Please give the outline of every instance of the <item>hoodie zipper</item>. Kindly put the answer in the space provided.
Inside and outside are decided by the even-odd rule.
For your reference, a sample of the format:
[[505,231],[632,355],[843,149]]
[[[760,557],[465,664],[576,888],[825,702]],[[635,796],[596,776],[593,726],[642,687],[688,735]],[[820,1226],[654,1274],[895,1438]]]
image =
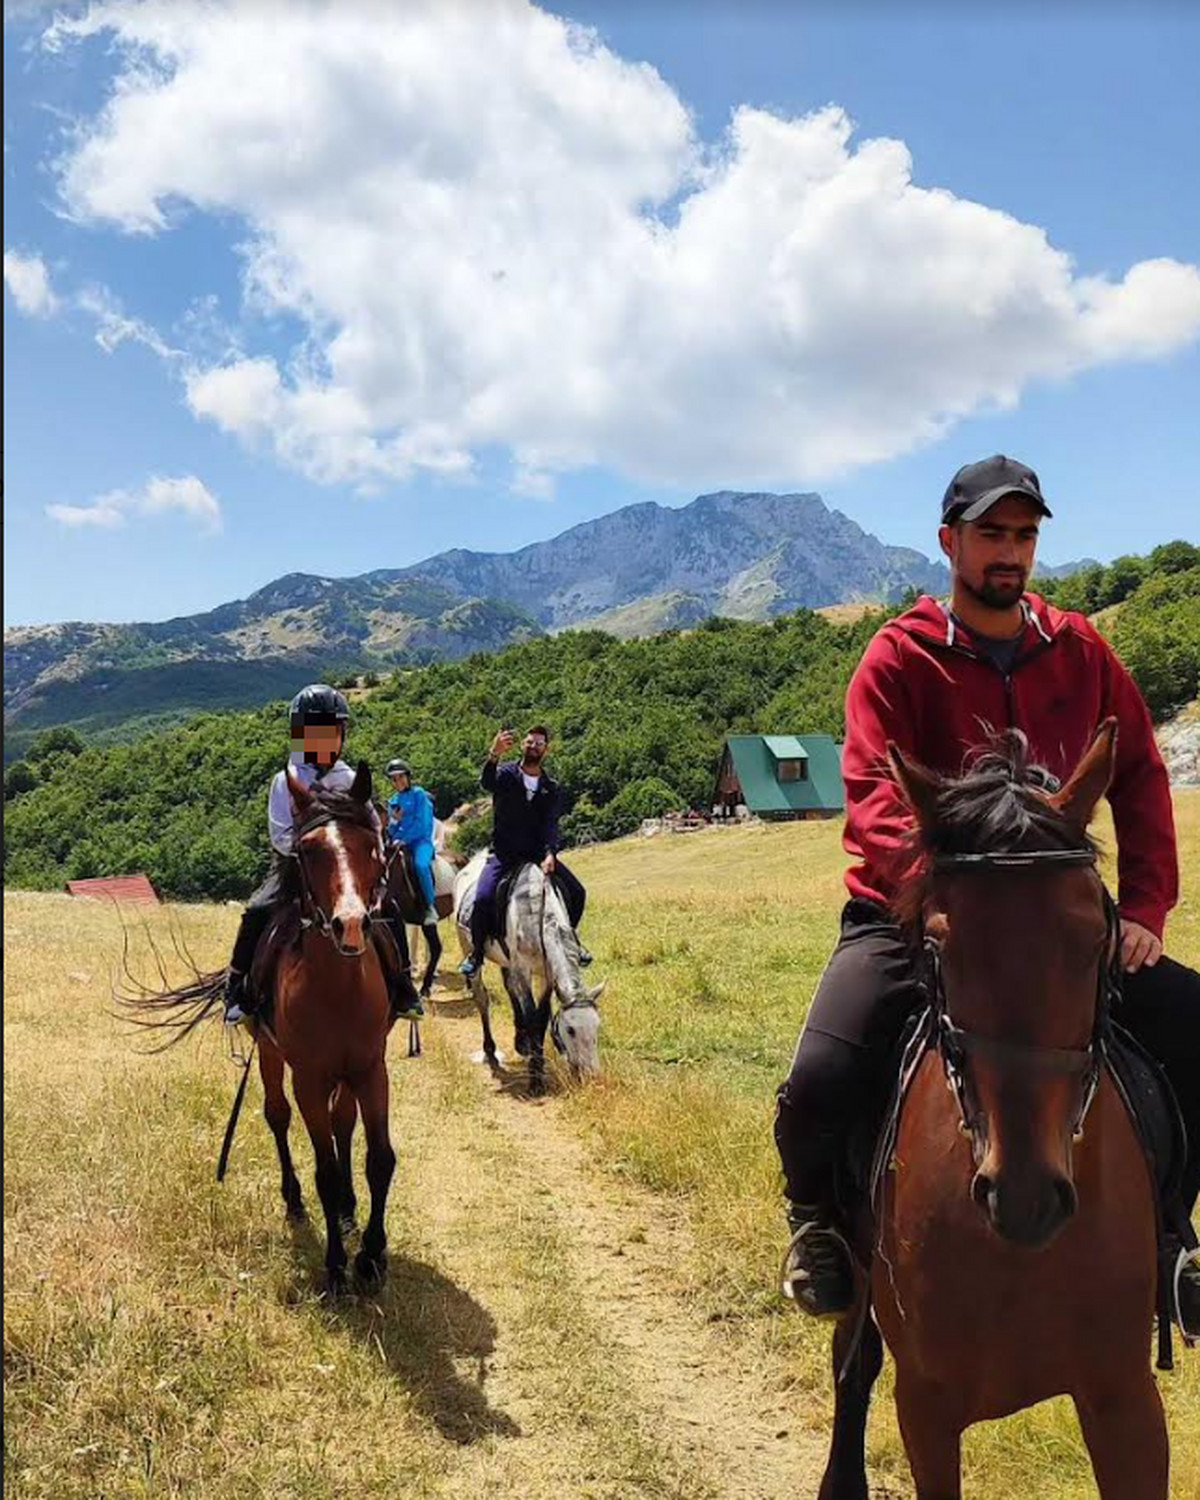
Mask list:
[[1010,670],[1006,672],[991,658],[959,642],[957,629],[953,629],[948,640],[940,640],[924,637],[929,643],[982,664],[1001,675],[1004,686],[1007,723],[1006,727],[1010,729],[1020,728],[1017,718],[1013,678],[1015,672],[1037,658],[1053,645],[1053,638],[1042,636],[1029,652],[1014,661]]

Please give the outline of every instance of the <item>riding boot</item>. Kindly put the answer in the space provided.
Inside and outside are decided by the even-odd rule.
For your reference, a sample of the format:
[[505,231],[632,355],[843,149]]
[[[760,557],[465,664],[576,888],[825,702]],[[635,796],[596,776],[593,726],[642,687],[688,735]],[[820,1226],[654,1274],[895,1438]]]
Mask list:
[[391,1018],[393,1022],[398,1019],[421,1019],[426,1015],[420,997],[411,984],[411,978],[405,986],[405,975],[399,971],[388,973],[387,978]]
[[475,978],[483,968],[488,937],[486,915],[481,917],[477,904],[471,915],[472,952],[462,963],[459,970],[460,974],[469,980]]
[[224,995],[224,1022],[228,1025],[238,1025],[254,1012],[248,992],[247,975],[231,966],[228,971]]
[[818,1205],[789,1204],[787,1217],[792,1236],[781,1267],[781,1288],[783,1295],[811,1316],[818,1318],[836,1318],[848,1311],[853,1301],[854,1287],[853,1259],[848,1245],[828,1214]]
[[585,968],[591,965],[594,961],[593,956],[580,939],[577,929],[574,934],[578,949],[578,961],[581,968]]

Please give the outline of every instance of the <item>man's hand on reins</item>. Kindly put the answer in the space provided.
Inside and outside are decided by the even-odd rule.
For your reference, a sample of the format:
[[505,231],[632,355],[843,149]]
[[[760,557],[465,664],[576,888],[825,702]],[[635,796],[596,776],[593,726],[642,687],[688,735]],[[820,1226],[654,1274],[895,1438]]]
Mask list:
[[1121,963],[1126,972],[1135,972],[1144,966],[1153,966],[1163,954],[1163,943],[1148,929],[1126,918],[1121,918]]

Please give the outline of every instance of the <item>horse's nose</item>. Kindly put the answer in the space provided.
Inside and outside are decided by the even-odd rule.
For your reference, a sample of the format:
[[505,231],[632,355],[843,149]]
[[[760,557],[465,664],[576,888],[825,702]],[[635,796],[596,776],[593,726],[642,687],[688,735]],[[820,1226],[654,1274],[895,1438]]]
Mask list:
[[331,920],[331,928],[335,941],[339,944],[343,943],[344,929],[345,925],[342,918],[335,915]]
[[1001,1237],[1014,1243],[1033,1248],[1045,1245],[1075,1213],[1078,1206],[1077,1192],[1071,1180],[1060,1172],[1049,1172],[1019,1183],[980,1169],[972,1181],[971,1191],[974,1201],[987,1212],[993,1227]]

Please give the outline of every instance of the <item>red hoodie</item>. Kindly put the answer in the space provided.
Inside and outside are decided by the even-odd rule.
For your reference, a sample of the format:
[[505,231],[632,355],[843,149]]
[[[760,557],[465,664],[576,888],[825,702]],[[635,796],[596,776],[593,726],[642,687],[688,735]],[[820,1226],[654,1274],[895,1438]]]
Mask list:
[[989,729],[1020,728],[1028,736],[1034,761],[1065,780],[1088,747],[1102,719],[1114,714],[1118,721],[1117,762],[1109,792],[1118,843],[1119,906],[1123,915],[1162,937],[1165,919],[1178,897],[1177,852],[1168,780],[1142,695],[1106,641],[1083,615],[1058,610],[1033,594],[1025,596],[1026,629],[1009,675],[973,646],[970,633],[954,622],[942,604],[928,596],[880,629],[868,647],[848,687],[843,765],[847,810],[844,846],[855,859],[845,878],[852,895],[887,903],[912,859],[906,841],[913,819],[887,769],[886,747],[889,740],[933,770],[954,776],[963,773],[965,753],[985,741]]

